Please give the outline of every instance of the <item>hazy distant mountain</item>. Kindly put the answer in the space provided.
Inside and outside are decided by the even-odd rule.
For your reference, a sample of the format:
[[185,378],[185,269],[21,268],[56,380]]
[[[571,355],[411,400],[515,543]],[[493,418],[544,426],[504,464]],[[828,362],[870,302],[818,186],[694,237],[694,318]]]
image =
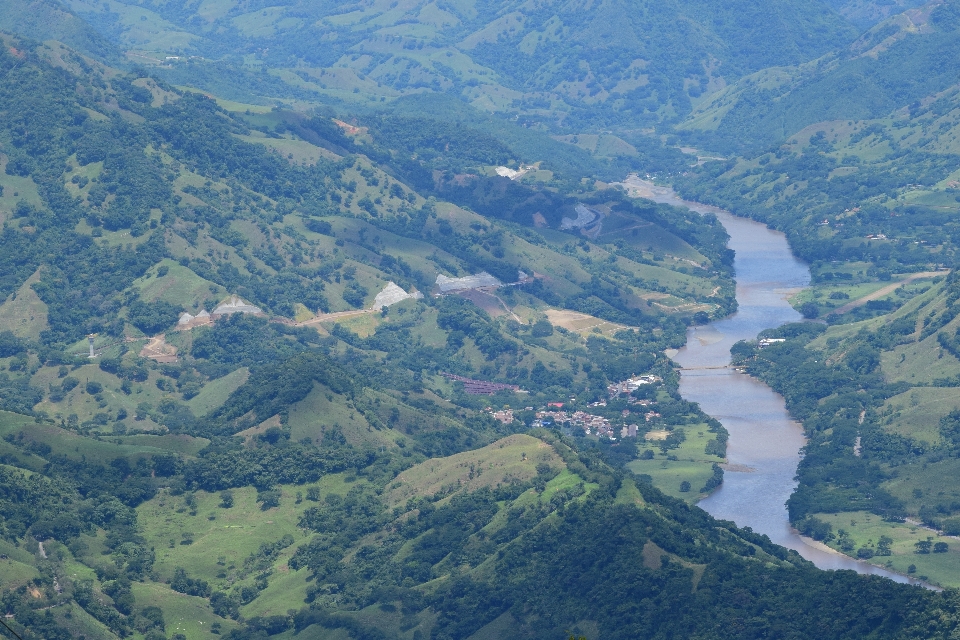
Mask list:
[[746,77],[708,99],[688,116],[681,129],[704,133],[693,138],[705,144],[724,149],[758,149],[785,139],[808,125],[827,120],[856,120],[882,117],[953,86],[960,80],[955,63],[960,57],[960,4],[954,1],[907,10],[876,25],[851,44],[815,61],[792,67],[768,69]]
[[109,60],[117,58],[118,49],[107,38],[85,21],[79,18],[71,11],[57,0],[6,0],[0,4],[0,29],[26,37],[42,41],[52,39],[60,41],[78,50]]
[[455,92],[483,109],[516,113],[527,121],[557,123],[572,127],[629,122],[632,126],[661,122],[689,112],[692,99],[764,67],[802,63],[853,40],[856,30],[825,3],[781,0],[765,3],[741,0],[721,3],[698,0],[670,0],[666,2],[632,2],[609,0],[595,5],[576,0],[561,0],[533,5],[515,0],[466,4],[419,1],[402,4],[381,0],[369,3],[297,2],[277,4],[234,2],[191,4],[124,0],[107,5],[93,0],[73,0],[71,7],[119,45],[146,57],[190,53],[255,69],[265,64],[289,83],[345,99],[388,99],[409,92],[434,91]]
[[853,24],[859,27],[866,28],[906,9],[919,6],[925,4],[924,0],[826,0],[828,5],[837,11]]

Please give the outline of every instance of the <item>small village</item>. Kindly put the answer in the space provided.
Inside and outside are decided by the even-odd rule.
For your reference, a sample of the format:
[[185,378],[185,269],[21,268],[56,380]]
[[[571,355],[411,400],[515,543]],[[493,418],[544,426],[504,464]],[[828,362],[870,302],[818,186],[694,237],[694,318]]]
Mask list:
[[[614,440],[618,438],[636,438],[641,428],[637,423],[625,424],[631,416],[643,416],[644,423],[651,423],[662,415],[650,408],[657,403],[649,399],[639,399],[630,397],[629,404],[642,408],[638,410],[623,409],[620,414],[623,425],[615,424],[613,419],[581,410],[564,410],[565,402],[551,402],[535,411],[535,419],[529,424],[533,428],[563,425],[573,429],[582,429],[585,436],[595,436]],[[622,394],[628,394],[644,385],[657,384],[663,380],[657,376],[648,374],[631,378],[608,386],[609,398],[617,398]],[[517,420],[514,409],[508,408],[495,410],[490,406],[485,409],[494,419],[504,424],[510,424]],[[588,405],[597,409],[607,407],[607,400],[601,400]],[[533,412],[535,407],[525,407],[524,411]]]

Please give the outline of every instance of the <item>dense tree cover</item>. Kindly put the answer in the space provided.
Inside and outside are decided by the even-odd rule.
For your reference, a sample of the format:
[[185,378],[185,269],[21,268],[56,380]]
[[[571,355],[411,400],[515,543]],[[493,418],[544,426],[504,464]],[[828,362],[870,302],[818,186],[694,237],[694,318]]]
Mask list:
[[[584,620],[595,620],[604,637],[667,637],[683,635],[711,638],[805,635],[812,629],[826,637],[939,637],[952,627],[956,604],[944,602],[942,626],[924,614],[926,601],[943,596],[850,572],[822,573],[792,553],[770,544],[764,537],[713,520],[705,513],[663,496],[649,485],[639,485],[647,507],[614,504],[619,479],[582,497],[573,492],[537,506],[510,507],[509,503],[524,492],[524,486],[462,494],[435,506],[422,499],[408,505],[415,515],[390,522],[373,497],[357,492],[311,511],[305,522],[321,531],[313,543],[300,548],[290,566],[308,568],[316,577],[317,586],[308,597],[310,604],[280,628],[345,628],[358,637],[381,637],[381,631],[337,610],[347,598],[360,607],[375,603],[390,603],[415,625],[415,614],[427,605],[439,616],[432,635],[439,638],[465,638],[506,613],[515,633],[537,638],[557,637]],[[425,592],[410,587],[433,578],[448,563],[461,567],[461,574]],[[341,561],[346,546],[378,528],[382,531],[378,546],[361,546],[350,562]],[[851,591],[878,605],[867,617],[843,604]],[[489,527],[502,499],[509,514],[509,524]],[[490,571],[467,571],[485,561],[499,547]],[[649,561],[647,546],[657,552]],[[408,550],[392,560],[401,547]]]
[[[919,445],[905,438],[884,433],[877,422],[876,412],[884,400],[903,391],[903,384],[887,384],[878,371],[879,361],[877,347],[873,344],[878,338],[848,342],[843,358],[834,360],[820,351],[807,348],[808,343],[825,329],[822,324],[791,325],[766,333],[789,338],[786,342],[772,345],[760,350],[746,343],[738,343],[734,350],[735,361],[783,395],[789,411],[803,424],[809,440],[798,468],[799,487],[787,502],[791,520],[798,523],[811,513],[867,510],[888,518],[904,517],[903,504],[879,486],[893,476],[885,462],[914,454]],[[862,446],[860,455],[856,455],[854,446],[859,436]]]
[[[197,514],[193,490],[221,492],[221,508],[233,508],[231,489],[253,486],[264,512],[279,504],[279,484],[309,484],[337,472],[364,479],[356,489],[320,501],[316,486],[299,526],[316,535],[294,551],[289,567],[311,575],[307,601],[298,613],[245,620],[233,638],[263,637],[316,624],[368,638],[390,634],[353,613],[370,605],[401,614],[413,627],[416,615],[435,617],[434,637],[466,637],[506,613],[522,634],[549,638],[581,621],[597,619],[603,634],[719,637],[799,634],[808,629],[833,637],[929,637],[954,624],[954,601],[874,580],[822,574],[769,540],[666,498],[642,482],[638,493],[616,468],[636,456],[636,447],[537,433],[563,459],[567,474],[539,464],[536,477],[466,493],[452,486],[391,510],[386,496],[398,473],[416,462],[478,448],[525,426],[502,424],[477,411],[491,400],[454,393],[442,408],[425,393],[425,378],[446,371],[523,385],[532,405],[573,395],[577,404],[607,397],[606,384],[649,371],[665,379],[651,394],[667,427],[704,420],[714,435],[707,452],[723,456],[727,433],[678,396],[676,372],[659,351],[683,344],[687,324],[708,318],[669,318],[629,303],[628,286],[662,290],[596,258],[597,244],[644,264],[654,262],[624,242],[589,243],[576,237],[563,248],[592,277],[558,294],[539,280],[522,290],[546,303],[584,311],[640,329],[581,341],[543,321],[528,325],[495,318],[455,295],[401,307],[365,338],[338,325],[327,334],[237,313],[192,332],[176,366],[156,366],[126,353],[100,358],[98,374],[115,375],[125,396],[152,374],[165,397],[154,406],[142,401],[135,411],[174,433],[209,436],[211,444],[196,456],[150,453],[91,460],[57,440],[48,445],[23,432],[8,439],[5,463],[30,467],[36,476],[0,476],[11,496],[1,507],[13,514],[3,536],[27,549],[38,539],[66,545],[76,560],[98,568],[96,580],[73,580],[60,568],[41,571],[42,604],[72,600],[119,636],[137,631],[152,640],[164,631],[163,617],[134,599],[132,582],[150,580],[155,553],[141,539],[134,509],[166,487]],[[392,112],[366,113],[359,124],[371,127],[362,147],[388,177],[346,153],[362,149],[323,116],[230,114],[205,96],[173,89],[139,71],[114,75],[72,58],[60,66],[45,61],[41,47],[26,46],[25,62],[14,52],[0,54],[9,82],[0,93],[1,107],[22,110],[0,126],[8,174],[30,179],[39,187],[40,203],[19,203],[3,232],[0,261],[3,294],[12,292],[39,269],[38,296],[49,306],[51,327],[39,345],[0,333],[0,357],[13,359],[0,381],[2,406],[28,412],[42,396],[25,375],[34,364],[68,363],[61,349],[91,331],[121,337],[125,321],[150,335],[170,327],[181,307],[145,302],[130,292],[134,279],[166,276],[150,267],[169,257],[210,282],[211,295],[227,288],[275,314],[291,316],[298,301],[312,310],[331,308],[326,285],[334,281],[351,307],[364,306],[372,286],[348,260],[426,291],[433,277],[385,251],[376,229],[435,244],[459,261],[448,272],[485,270],[509,282],[527,265],[506,259],[511,233],[534,245],[550,244],[531,217],[542,210],[552,223],[581,200],[662,228],[700,250],[710,263],[687,271],[721,286],[705,300],[733,311],[732,260],[721,225],[712,218],[595,191],[578,181],[587,168],[615,174],[643,164],[595,164],[586,154],[539,134],[517,133],[448,102],[411,99]],[[887,476],[877,461],[904,443],[884,440],[870,422],[860,429],[866,455],[848,462],[853,411],[895,391],[876,377],[879,346],[864,340],[826,374],[806,357],[800,336],[769,355],[803,368],[792,407],[807,393],[830,403],[838,389],[845,395],[826,409],[806,407],[811,429],[823,431],[828,474],[802,470],[804,487],[896,515],[900,505],[876,486]],[[268,587],[269,570],[293,539],[266,542],[238,570],[254,582],[224,590],[186,568],[175,570],[169,588],[207,601],[215,614],[240,619],[240,610]],[[322,436],[292,443],[288,415],[317,387],[363,417],[379,446],[349,444],[342,428],[323,422]],[[669,101],[679,113],[710,74],[696,57],[715,45],[698,40],[696,56],[673,55],[632,98]],[[573,40],[564,43],[591,54],[587,69],[540,69],[546,82],[581,74],[595,96],[626,78],[613,67],[626,50]],[[559,177],[548,187],[461,175],[482,165],[540,157]],[[340,161],[298,162],[244,141],[254,134],[272,139],[292,133],[346,156]],[[249,380],[207,416],[195,416],[185,403],[207,382],[242,367],[250,370]],[[459,230],[396,178],[499,220]],[[684,8],[721,31],[733,28],[728,10],[687,2]],[[20,592],[2,602],[19,620],[50,628]],[[808,160],[779,167],[815,179],[833,167],[812,151]],[[82,383],[64,366],[48,397],[55,404]],[[349,245],[336,217],[356,215],[368,224]],[[540,80],[524,58],[507,79],[518,86]],[[861,594],[872,606],[866,616],[843,605],[837,594]],[[88,379],[82,388],[100,405],[112,384]],[[276,416],[280,425],[242,439],[231,435]],[[334,248],[326,256],[298,225],[300,221]],[[808,40],[785,57],[798,60],[819,47]],[[684,431],[677,427],[661,446],[665,452],[681,443]],[[89,423],[59,419],[83,436],[103,413]],[[945,167],[925,157],[911,158],[934,174]],[[149,4],[179,19],[190,9]],[[649,102],[628,105],[640,115],[660,108]],[[800,497],[790,507],[799,518],[810,511]],[[717,465],[703,492],[723,481]],[[610,416],[627,404],[622,399],[609,402]],[[390,427],[390,439],[376,440],[376,431]]]
[[[930,264],[954,261],[952,244],[940,251],[942,241],[955,235],[954,223],[933,208],[920,205],[907,205],[888,200],[910,185],[933,185],[947,176],[957,161],[952,155],[904,149],[869,162],[846,156],[840,162],[831,151],[812,146],[793,152],[783,149],[760,166],[749,170],[734,169],[734,163],[716,163],[696,176],[679,180],[678,189],[687,197],[724,206],[742,215],[757,219],[785,232],[795,254],[816,265],[834,260],[871,262],[876,266],[874,275],[906,270],[919,270]],[[832,172],[840,165],[856,168],[847,175],[837,175]],[[787,192],[785,179],[800,181],[800,187]],[[882,233],[889,240],[865,238]]]
[[957,21],[958,10],[956,2],[945,2],[934,10],[922,36],[917,35],[901,23],[891,20],[883,28],[870,31],[848,48],[839,47],[812,68],[787,70],[788,79],[773,83],[745,81],[737,93],[735,104],[721,115],[714,132],[692,136],[696,141],[727,150],[756,152],[809,125],[825,121],[866,120],[884,117],[897,109],[910,105],[918,107],[921,100],[939,93],[954,84],[955,78],[942,62],[958,56]]
[[[342,6],[297,1],[271,11],[267,29],[250,32],[234,20],[260,8],[236,4],[217,17],[197,14],[195,8],[156,3],[145,6],[124,2],[115,13],[90,4],[82,9],[102,33],[133,46],[132,19],[123,15],[133,7],[161,27],[193,34],[184,52],[204,57],[205,61],[183,59],[165,73],[178,84],[193,84],[221,94],[311,98],[337,81],[326,71],[346,55],[358,58],[356,92],[373,98],[398,93],[446,93],[476,99],[478,85],[492,85],[492,91],[518,96],[500,109],[519,112],[530,125],[555,127],[616,126],[630,130],[688,113],[692,102],[719,76],[728,82],[766,66],[796,64],[810,60],[855,37],[856,31],[823,3],[778,2],[770,7],[743,1],[721,5],[700,0],[678,0],[637,6],[617,1],[585,13],[573,4],[530,6],[514,2],[486,3],[470,10],[453,5],[443,7],[445,18],[439,22],[421,12],[424,3],[390,11],[391,24],[411,25],[405,30],[383,31],[381,9],[361,20],[342,19]],[[240,53],[253,55],[268,68],[295,68],[298,82],[283,83],[271,74],[253,72],[225,62],[212,63]],[[509,30],[499,21],[504,14],[516,17]],[[323,48],[306,45],[324,41]]]

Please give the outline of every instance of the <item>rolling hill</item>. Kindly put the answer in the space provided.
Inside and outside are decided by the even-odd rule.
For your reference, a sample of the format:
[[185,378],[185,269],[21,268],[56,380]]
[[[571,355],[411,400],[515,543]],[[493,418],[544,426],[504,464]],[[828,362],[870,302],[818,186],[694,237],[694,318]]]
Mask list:
[[[356,4],[301,2],[266,5],[227,1],[189,5],[155,2],[98,2],[74,0],[68,6],[141,63],[162,63],[169,78],[195,85],[225,81],[232,72],[242,90],[276,98],[312,95],[366,103],[415,93],[434,92],[454,94],[483,110],[518,116],[532,126],[579,131],[600,126],[635,130],[687,114],[694,99],[760,68],[802,63],[855,38],[855,29],[824,3],[715,3],[687,0],[664,3],[606,2],[593,8],[580,2],[554,2],[533,6],[519,2],[461,3],[420,2]],[[270,77],[261,92],[254,88],[253,77],[267,73]]]

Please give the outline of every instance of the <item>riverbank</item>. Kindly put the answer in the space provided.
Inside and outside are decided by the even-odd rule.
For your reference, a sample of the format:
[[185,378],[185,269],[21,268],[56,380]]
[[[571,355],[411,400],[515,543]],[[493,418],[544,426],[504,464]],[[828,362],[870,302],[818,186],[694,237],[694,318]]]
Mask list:
[[730,348],[739,340],[754,340],[760,331],[802,319],[786,299],[810,283],[809,267],[794,257],[784,235],[752,220],[739,218],[717,207],[684,201],[670,189],[630,175],[622,184],[629,194],[717,216],[731,237],[729,245],[735,252],[738,311],[729,317],[689,330],[686,346],[671,357],[683,368],[679,391],[684,398],[698,403],[705,412],[720,421],[730,434],[727,452],[727,472],[722,486],[698,504],[717,518],[727,519],[769,536],[774,542],[795,550],[822,569],[849,569],[864,574],[882,575],[900,582],[916,582],[906,577],[877,566],[808,544],[790,525],[785,503],[796,487],[795,476],[805,438],[802,428],[787,412],[783,398],[761,382],[730,368]]

